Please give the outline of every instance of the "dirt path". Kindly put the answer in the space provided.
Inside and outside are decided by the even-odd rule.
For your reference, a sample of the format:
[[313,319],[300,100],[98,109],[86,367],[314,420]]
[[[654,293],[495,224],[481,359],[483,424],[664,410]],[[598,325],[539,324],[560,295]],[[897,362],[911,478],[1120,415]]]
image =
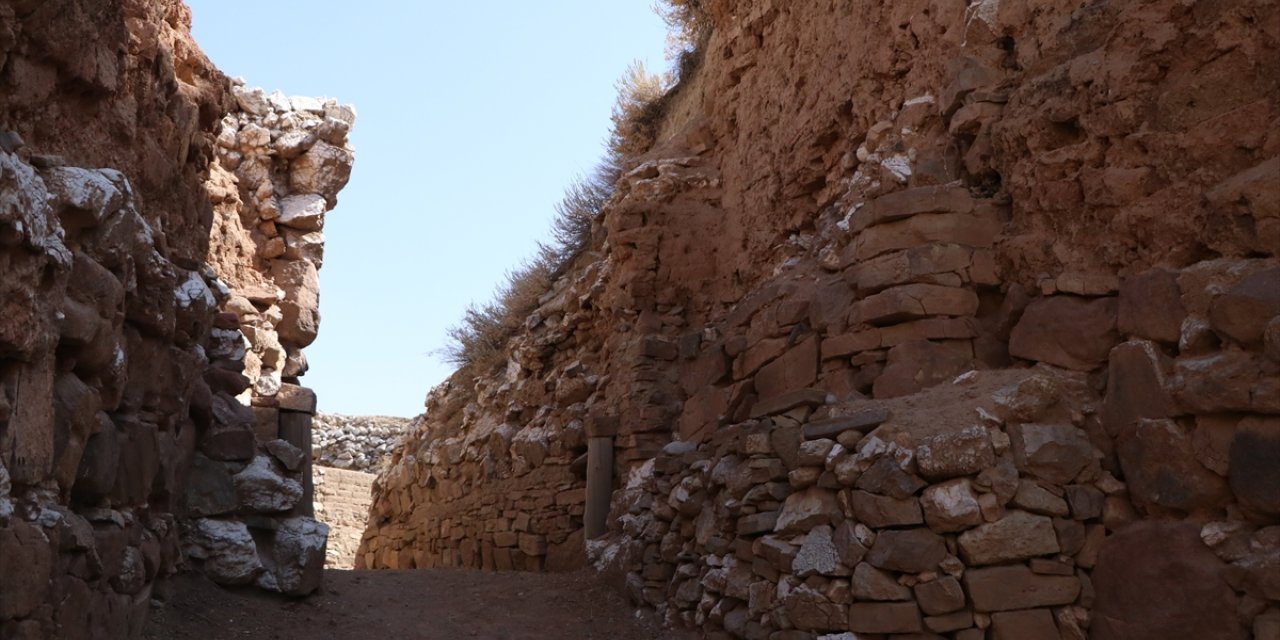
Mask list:
[[323,591],[305,600],[288,600],[252,590],[225,591],[197,575],[181,575],[171,582],[169,601],[162,607],[154,609],[143,636],[148,640],[473,640],[645,640],[690,639],[694,637],[662,629],[650,619],[637,616],[618,594],[601,585],[593,574],[486,573],[458,571],[328,571]]

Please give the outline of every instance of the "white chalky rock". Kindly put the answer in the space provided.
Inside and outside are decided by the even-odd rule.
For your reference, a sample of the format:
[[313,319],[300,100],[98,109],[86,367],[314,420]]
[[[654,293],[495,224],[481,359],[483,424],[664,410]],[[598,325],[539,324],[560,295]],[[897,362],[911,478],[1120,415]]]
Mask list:
[[824,525],[815,528],[806,536],[793,561],[792,568],[796,575],[803,578],[816,574],[830,575],[836,570],[839,564],[839,556],[832,537],[832,529],[828,526]]
[[281,213],[276,223],[289,227],[306,231],[318,231],[323,225],[324,215],[327,209],[327,205],[323,196],[315,194],[304,194],[291,196],[284,198],[281,203]]
[[99,222],[122,206],[125,201],[125,195],[104,172],[75,167],[57,167],[46,170],[43,175],[43,179],[58,204],[87,212],[91,215],[94,222]]
[[241,522],[210,519],[199,519],[190,527],[183,539],[184,551],[188,557],[203,561],[204,572],[218,584],[233,586],[252,583],[263,569],[254,541],[246,525]]
[[301,484],[280,474],[273,467],[270,458],[259,454],[244,470],[233,477],[239,503],[250,511],[261,513],[276,513],[290,510],[296,506],[302,495],[303,491]]

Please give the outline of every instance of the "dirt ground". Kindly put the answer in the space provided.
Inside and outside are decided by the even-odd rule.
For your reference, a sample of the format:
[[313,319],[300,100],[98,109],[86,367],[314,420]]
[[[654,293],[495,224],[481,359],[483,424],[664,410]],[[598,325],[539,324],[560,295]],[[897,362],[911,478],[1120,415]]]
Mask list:
[[199,575],[185,574],[171,580],[165,605],[154,608],[144,633],[145,640],[347,640],[559,640],[564,638],[607,640],[690,640],[696,636],[662,629],[650,616],[638,616],[618,594],[604,586],[594,574],[583,572],[567,574],[496,573],[459,571],[359,571],[327,570],[322,592],[302,600],[285,599],[253,590],[223,590]]

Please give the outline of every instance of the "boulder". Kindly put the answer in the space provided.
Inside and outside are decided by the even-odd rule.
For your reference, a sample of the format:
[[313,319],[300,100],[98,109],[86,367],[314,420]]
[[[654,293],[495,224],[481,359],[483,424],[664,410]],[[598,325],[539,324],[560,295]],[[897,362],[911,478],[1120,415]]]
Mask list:
[[[833,540],[833,532],[830,526],[822,525],[815,528],[806,535],[791,564],[791,569],[798,577],[805,578],[811,575],[835,575],[839,569],[840,563],[840,557]],[[848,569],[843,571],[847,575]]]
[[782,605],[789,619],[796,629],[804,631],[836,631],[848,628],[849,609],[845,606],[833,602],[821,593],[805,584],[801,584],[786,595],[782,600]]
[[899,583],[895,577],[864,562],[857,565],[854,570],[851,583],[854,597],[858,600],[883,601],[905,601],[911,599],[911,590]]
[[951,576],[943,576],[934,581],[918,583],[914,589],[915,598],[926,615],[933,616],[941,615],[961,610],[965,605],[966,600],[964,591],[957,579]]
[[260,455],[233,477],[238,501],[242,508],[252,513],[277,513],[289,511],[295,507],[302,496],[303,489],[301,484],[280,474],[273,466],[269,457]]
[[1033,301],[1027,307],[1011,335],[1009,346],[1010,354],[1016,357],[1042,362],[1073,370],[1091,371],[1106,361],[1108,354],[1119,338],[1116,329],[1117,300],[1113,297],[1091,299],[1072,296],[1052,296]]
[[1059,631],[1051,611],[1043,608],[1017,611],[1000,612],[992,615],[992,640],[1060,640]]
[[[1133,500],[1139,505],[1156,505],[1187,511],[1224,506],[1231,499],[1227,481],[1201,464],[1196,454],[1191,435],[1175,422],[1167,419],[1157,420],[1140,419],[1133,430],[1122,435],[1117,444],[1117,456]],[[1274,457],[1267,465],[1275,467]]]
[[1091,632],[1091,640],[1165,640],[1171,638],[1194,638],[1198,640],[1244,640],[1247,635],[1238,618],[1239,599],[1228,581],[1229,569],[1200,539],[1200,526],[1189,522],[1147,521],[1132,524],[1108,538],[1102,547],[1092,578],[1096,595]]
[[188,557],[201,561],[203,572],[216,583],[229,586],[238,586],[253,583],[264,569],[258,555],[256,546],[247,526],[243,522],[201,518],[189,524],[184,530],[183,541],[184,552]]
[[266,555],[269,559],[268,573],[264,573],[262,577],[271,576],[264,586],[270,590],[291,596],[306,596],[319,588],[322,580],[329,530],[328,526],[309,518],[298,517],[283,520],[274,535],[269,551]]

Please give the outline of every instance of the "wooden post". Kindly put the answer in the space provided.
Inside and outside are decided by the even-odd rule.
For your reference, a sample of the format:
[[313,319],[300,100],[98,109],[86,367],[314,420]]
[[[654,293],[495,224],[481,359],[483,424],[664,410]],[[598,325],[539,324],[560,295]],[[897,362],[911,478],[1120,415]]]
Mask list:
[[592,437],[588,439],[587,491],[584,521],[585,536],[588,540],[600,537],[608,531],[608,519],[613,488],[613,459],[614,437]]
[[312,416],[307,413],[288,411],[279,411],[279,437],[302,450],[305,456],[303,468],[301,472],[303,488],[303,496],[294,513],[314,518],[314,485],[312,473]]

